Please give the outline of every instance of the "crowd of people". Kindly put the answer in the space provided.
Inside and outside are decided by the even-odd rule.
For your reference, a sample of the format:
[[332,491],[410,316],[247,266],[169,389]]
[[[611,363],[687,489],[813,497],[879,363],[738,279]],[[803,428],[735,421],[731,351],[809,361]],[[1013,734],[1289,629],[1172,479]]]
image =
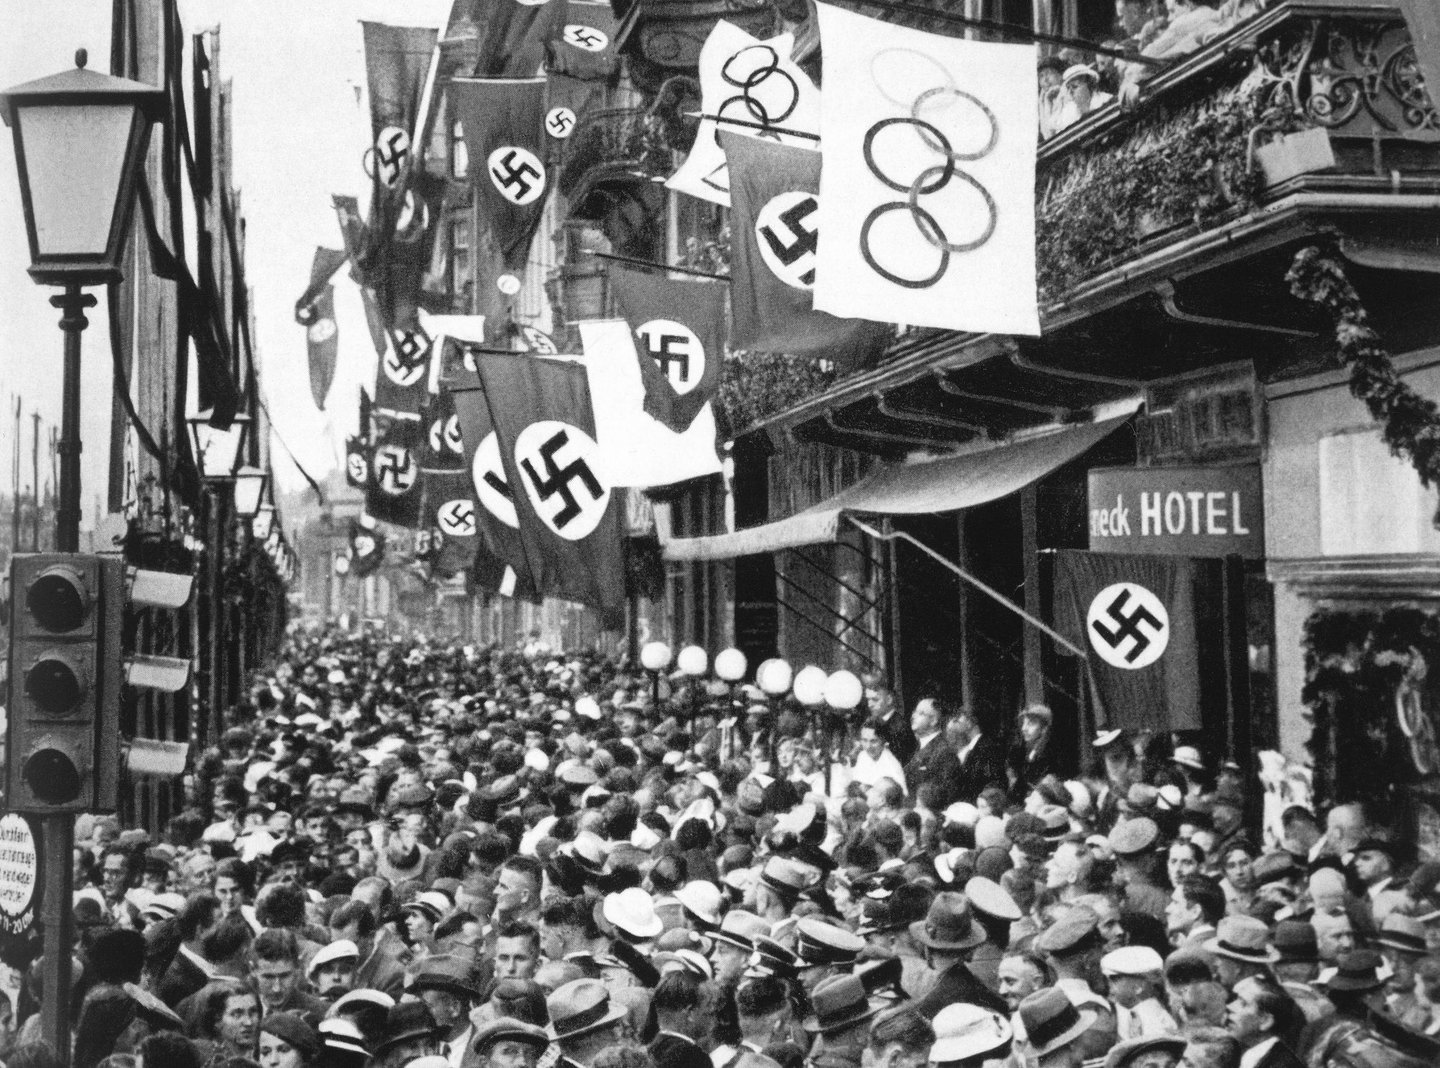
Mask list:
[[1196,51],[1262,10],[1267,0],[1116,0],[1111,38],[1102,42],[1105,51],[1092,54],[1067,49],[1042,59],[1038,65],[1040,136],[1045,141],[1117,98],[1130,103],[1137,97],[1140,83],[1166,65]]
[[[186,781],[185,807],[156,835],[86,816],[77,825],[72,1063],[78,1068],[912,1068],[1287,1068],[1408,1068],[1440,1063],[1440,866],[1371,822],[1356,804],[1284,811],[1281,841],[1261,840],[1239,771],[1177,738],[1098,734],[1095,768],[1075,768],[1050,744],[1051,710],[1025,707],[1008,743],[966,708],[929,696],[904,709],[875,681],[854,723],[816,736],[808,716],[716,682],[688,694],[599,655],[556,655],[536,639],[513,651],[319,628],[299,629]],[[33,934],[3,943],[10,997],[0,999],[0,1058],[7,1068],[50,1068],[57,1055],[41,1038],[39,939]]]

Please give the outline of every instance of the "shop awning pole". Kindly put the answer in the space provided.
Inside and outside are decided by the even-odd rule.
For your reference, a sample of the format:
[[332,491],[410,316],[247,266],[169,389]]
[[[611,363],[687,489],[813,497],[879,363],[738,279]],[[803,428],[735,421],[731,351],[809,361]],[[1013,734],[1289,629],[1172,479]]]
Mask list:
[[1032,615],[1004,595],[917,539],[903,531],[882,532],[847,514],[846,519],[863,533],[878,540],[901,539],[913,545],[959,577],[977,588],[1036,628],[1050,637],[1059,645],[1074,655],[1088,661],[1088,654],[1036,617]]

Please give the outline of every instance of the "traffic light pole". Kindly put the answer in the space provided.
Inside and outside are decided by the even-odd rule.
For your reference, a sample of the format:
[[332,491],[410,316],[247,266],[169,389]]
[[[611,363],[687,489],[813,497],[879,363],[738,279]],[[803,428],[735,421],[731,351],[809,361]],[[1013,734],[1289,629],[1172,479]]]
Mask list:
[[45,815],[41,818],[43,841],[43,888],[40,918],[44,931],[44,949],[42,983],[42,1037],[59,1053],[61,1064],[70,1065],[71,1038],[70,1011],[74,930],[72,902],[73,888],[74,815],[66,813]]
[[69,284],[63,293],[50,297],[50,304],[62,311],[60,326],[64,334],[62,434],[58,446],[61,459],[56,534],[56,551],[73,553],[79,551],[79,523],[81,514],[80,457],[82,447],[80,429],[81,385],[80,372],[81,334],[88,325],[84,311],[97,303],[96,296],[83,292],[79,284]]

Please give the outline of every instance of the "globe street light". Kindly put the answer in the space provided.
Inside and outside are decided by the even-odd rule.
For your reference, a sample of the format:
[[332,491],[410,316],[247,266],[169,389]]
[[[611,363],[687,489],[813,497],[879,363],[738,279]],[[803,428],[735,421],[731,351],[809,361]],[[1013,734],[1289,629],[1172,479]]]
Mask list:
[[676,662],[679,671],[686,676],[690,695],[690,718],[692,725],[700,712],[700,681],[709,669],[708,654],[701,646],[691,645],[680,650]]
[[793,676],[790,664],[782,658],[771,658],[761,663],[756,672],[756,683],[767,696],[770,712],[770,752],[769,756],[772,775],[778,776],[778,729],[779,699],[790,690]]
[[[152,122],[163,114],[166,94],[154,86],[84,70],[88,57],[83,49],[76,53],[76,69],[16,86],[0,94],[0,117],[11,128],[31,263],[29,273],[38,284],[63,287],[64,293],[51,297],[51,305],[61,310],[60,326],[65,335],[61,437],[57,447],[61,460],[56,546],[62,553],[79,551],[80,489],[80,334],[89,323],[83,312],[97,301],[81,288],[120,281],[120,266]],[[69,890],[51,896],[68,900]]]
[[660,698],[660,674],[671,664],[672,652],[667,643],[656,641],[646,644],[641,650],[640,655],[641,665],[651,677],[652,697],[652,706],[658,713]]
[[[847,735],[850,727],[850,715],[863,699],[864,689],[861,681],[853,672],[842,669],[831,674],[827,679],[824,690],[824,700],[835,713],[845,724]],[[827,795],[831,784],[831,770],[833,761],[827,761],[825,772],[825,780]]]

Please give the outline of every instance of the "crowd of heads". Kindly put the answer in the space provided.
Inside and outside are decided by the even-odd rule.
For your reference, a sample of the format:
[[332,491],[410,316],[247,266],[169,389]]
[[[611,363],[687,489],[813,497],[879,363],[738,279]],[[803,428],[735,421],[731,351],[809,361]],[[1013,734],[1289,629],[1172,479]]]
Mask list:
[[[854,719],[826,722],[744,686],[650,677],[611,657],[555,653],[535,636],[513,649],[300,627],[184,781],[183,807],[154,834],[99,816],[77,820],[72,1064],[172,1068],[916,1068],[1176,1068],[1440,1064],[1440,866],[1353,804],[1289,808],[1267,835],[1240,767],[1179,737],[1104,730],[1091,740],[1092,767],[1058,748],[1051,709],[1029,705],[1003,731],[938,695],[904,706],[874,678]],[[33,932],[0,945],[15,984],[0,1005],[0,1057],[8,1068],[43,1068],[57,1061],[42,1032],[40,938]]]

